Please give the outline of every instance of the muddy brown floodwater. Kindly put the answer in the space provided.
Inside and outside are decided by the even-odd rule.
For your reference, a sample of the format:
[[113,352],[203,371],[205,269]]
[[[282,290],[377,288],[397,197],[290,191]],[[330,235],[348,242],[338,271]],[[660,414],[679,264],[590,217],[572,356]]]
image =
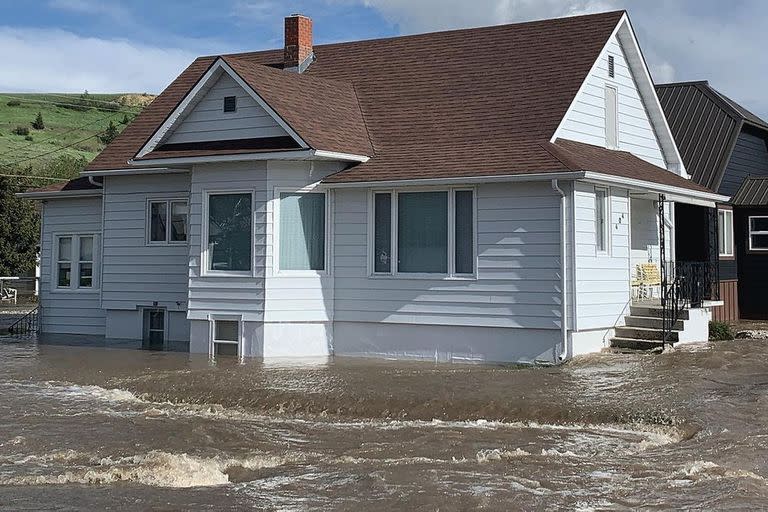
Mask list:
[[466,366],[348,360],[311,364],[218,361],[180,353],[53,345],[0,340],[0,510],[385,510],[515,510],[758,509],[768,507],[768,341],[752,340],[693,346],[657,356],[600,354],[551,368]]

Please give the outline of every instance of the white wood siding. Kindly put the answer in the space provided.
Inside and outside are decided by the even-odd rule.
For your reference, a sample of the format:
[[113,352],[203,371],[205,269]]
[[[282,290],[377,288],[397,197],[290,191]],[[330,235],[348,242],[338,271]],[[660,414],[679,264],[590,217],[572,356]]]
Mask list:
[[[613,37],[607,47],[607,53],[602,54],[594,72],[588,76],[585,87],[575,99],[574,107],[563,122],[559,137],[599,146],[607,147],[606,134],[606,110],[605,89],[606,84],[615,86],[618,90],[618,149],[630,152],[653,164],[666,169],[667,167],[662,150],[626,58],[618,39]],[[608,74],[608,55],[613,55],[615,62],[615,78],[610,78]]]
[[[301,189],[319,181],[329,174],[341,170],[342,164],[326,162],[298,162],[270,161],[267,167],[269,203],[267,207],[266,224],[266,301],[265,322],[326,322],[333,319],[333,272],[328,272],[324,275],[307,276],[275,271],[275,259],[279,255],[275,234],[278,229],[274,222],[279,193]],[[333,222],[327,222],[326,227],[327,237],[326,249],[333,255],[332,239],[333,229]],[[334,207],[332,193],[326,207],[333,213]],[[332,219],[332,215],[327,215],[327,219]]]
[[[41,329],[45,333],[81,334],[103,336],[105,329],[105,314],[101,308],[99,290],[89,291],[80,290],[71,292],[53,291],[53,269],[55,264],[52,260],[54,256],[53,245],[55,236],[76,233],[92,233],[101,236],[102,224],[102,202],[101,197],[64,199],[49,200],[44,202],[42,215],[43,223],[41,255],[41,272],[40,297],[42,309]],[[94,281],[99,282],[99,276],[95,273]],[[94,272],[101,272],[97,267]]]
[[[207,320],[210,314],[242,314],[245,321],[262,321],[264,309],[264,289],[266,242],[266,213],[267,195],[266,162],[252,162],[248,163],[212,164],[195,166],[192,173],[191,183],[189,236],[190,240],[188,266],[189,288],[188,319]],[[201,266],[203,207],[205,192],[238,192],[250,191],[254,192],[253,227],[253,264],[252,275],[247,277],[231,277],[203,275]]]
[[102,305],[105,309],[119,309],[136,310],[138,306],[151,306],[154,301],[170,310],[185,310],[187,301],[187,265],[189,249],[188,245],[147,245],[147,199],[189,199],[190,174],[165,174],[158,176],[143,175],[106,177],[104,189],[104,227],[102,280],[103,284]]
[[609,251],[605,254],[598,254],[596,243],[595,201],[594,186],[577,182],[574,194],[575,214],[575,277],[577,294],[576,302],[578,330],[584,330],[611,327],[623,320],[623,313],[630,300],[630,288],[629,261],[630,255],[629,242],[630,230],[629,200],[627,190],[614,188],[610,189],[609,214]]
[[[171,134],[166,138],[165,143],[182,143],[284,136],[288,135],[282,127],[243,89],[225,72],[214,84],[184,119],[177,123]],[[227,96],[237,96],[237,111],[223,113],[223,99]]]
[[367,271],[367,223],[368,191],[361,189],[335,190],[335,266],[335,321],[454,325],[556,329],[560,327],[561,305],[559,211],[559,198],[547,183],[479,185],[477,189],[478,242],[477,279],[466,280],[369,277]]

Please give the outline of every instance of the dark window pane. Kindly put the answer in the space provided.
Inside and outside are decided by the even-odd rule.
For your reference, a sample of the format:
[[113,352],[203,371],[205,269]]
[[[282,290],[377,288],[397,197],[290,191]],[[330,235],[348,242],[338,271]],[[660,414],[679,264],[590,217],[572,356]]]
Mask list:
[[251,194],[227,194],[225,195],[210,195],[209,200],[208,241],[208,270],[235,271],[251,271],[252,247],[252,215]]
[[284,193],[280,195],[279,228],[279,268],[283,270],[313,270],[320,271],[325,269],[325,193],[306,193],[302,194]]
[[768,232],[768,217],[751,217],[750,220],[751,227],[751,231],[764,231]]
[[176,242],[183,242],[187,240],[187,230],[188,204],[185,202],[173,202],[171,205],[171,241]]
[[93,263],[79,263],[79,287],[84,288],[92,287],[93,281]]
[[215,328],[214,339],[218,341],[222,341],[239,342],[239,322],[234,320],[215,320]]
[[374,272],[391,272],[391,267],[391,197],[391,193],[382,193],[374,195]]
[[455,194],[455,272],[462,274],[471,274],[474,270],[474,244],[473,193],[470,191],[457,191]]
[[229,356],[238,357],[238,345],[230,343],[215,343],[214,350],[214,354],[217,356]]
[[768,235],[751,235],[751,249],[768,249]]
[[162,343],[164,340],[164,332],[161,330],[155,331],[157,330],[151,330],[148,336],[150,344],[151,343]]
[[58,263],[58,276],[57,287],[69,287],[71,282],[71,263]]
[[153,330],[164,330],[164,311],[160,310],[151,310],[149,316],[149,328]]
[[398,271],[409,273],[447,273],[447,242],[448,238],[447,217],[447,210],[448,198],[447,192],[420,192],[416,193],[402,193],[398,195]]
[[152,202],[150,205],[150,241],[157,242],[162,242],[166,241],[167,209],[165,202]]

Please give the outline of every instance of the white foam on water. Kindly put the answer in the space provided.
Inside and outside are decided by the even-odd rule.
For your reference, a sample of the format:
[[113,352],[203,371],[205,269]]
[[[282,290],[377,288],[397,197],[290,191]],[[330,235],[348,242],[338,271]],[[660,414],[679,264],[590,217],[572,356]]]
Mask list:
[[0,485],[54,485],[75,483],[97,485],[106,485],[121,482],[129,482],[156,487],[180,488],[223,485],[229,483],[229,477],[226,472],[231,468],[239,468],[254,470],[277,467],[301,459],[296,457],[261,454],[240,458],[229,458],[215,457],[205,458],[182,453],[171,453],[160,451],[152,451],[145,454],[125,457],[106,457],[100,458],[69,450],[35,457],[39,459],[67,461],[87,459],[93,466],[84,468],[70,470],[60,474],[50,475],[34,475],[14,476],[0,479]]
[[[725,478],[748,479],[765,482],[765,478],[751,471],[739,469],[734,470],[722,467],[715,463],[710,461],[699,460],[687,464],[681,468],[677,476],[689,481],[700,481]],[[676,478],[673,482],[681,480],[681,478]]]
[[581,456],[569,450],[559,450],[555,448],[550,448],[548,449],[541,449],[541,456],[552,457],[579,457]]
[[517,448],[511,451],[507,450],[497,449],[484,449],[477,452],[476,459],[478,463],[485,463],[511,459],[529,456],[532,454],[524,450]]

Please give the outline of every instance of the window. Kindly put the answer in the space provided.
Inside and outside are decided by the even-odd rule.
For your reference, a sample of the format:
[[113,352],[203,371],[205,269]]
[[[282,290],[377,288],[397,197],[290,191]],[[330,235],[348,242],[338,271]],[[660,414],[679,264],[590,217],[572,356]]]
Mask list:
[[475,274],[475,254],[474,195],[472,190],[450,190],[410,192],[377,192],[373,194],[373,206],[372,269],[374,274],[435,274],[465,276]]
[[252,193],[242,193],[212,194],[208,196],[207,207],[206,258],[207,271],[250,273],[252,266]]
[[764,216],[749,216],[749,249],[755,251],[768,251],[768,217]]
[[72,290],[83,289],[94,289],[94,283],[96,259],[95,255],[96,247],[96,236],[92,234],[84,234],[80,235],[60,235],[55,237],[55,273],[54,280],[57,289],[68,289]]
[[605,118],[606,140],[606,146],[610,149],[614,149],[618,148],[618,91],[615,87],[609,86],[605,86]]
[[280,193],[279,200],[279,257],[278,268],[282,271],[324,271],[326,267],[326,194],[322,192],[314,193]]
[[615,61],[614,56],[608,56],[608,74],[610,78],[614,78],[615,76]]
[[143,340],[150,346],[162,345],[165,341],[166,323],[166,315],[164,309],[156,308],[148,309],[143,309]]
[[148,243],[153,244],[163,244],[186,243],[187,239],[188,207],[188,202],[185,200],[150,200],[148,203]]
[[598,253],[608,253],[608,224],[607,220],[608,212],[608,189],[595,187],[595,217],[596,239],[596,249]]
[[212,321],[212,340],[211,353],[215,356],[239,356],[240,329],[240,320],[234,320],[216,319]]
[[223,107],[223,111],[228,113],[231,112],[236,112],[237,106],[237,96],[228,96],[224,98]]
[[733,223],[733,210],[718,210],[718,214],[719,256],[724,257],[730,257],[734,256]]

